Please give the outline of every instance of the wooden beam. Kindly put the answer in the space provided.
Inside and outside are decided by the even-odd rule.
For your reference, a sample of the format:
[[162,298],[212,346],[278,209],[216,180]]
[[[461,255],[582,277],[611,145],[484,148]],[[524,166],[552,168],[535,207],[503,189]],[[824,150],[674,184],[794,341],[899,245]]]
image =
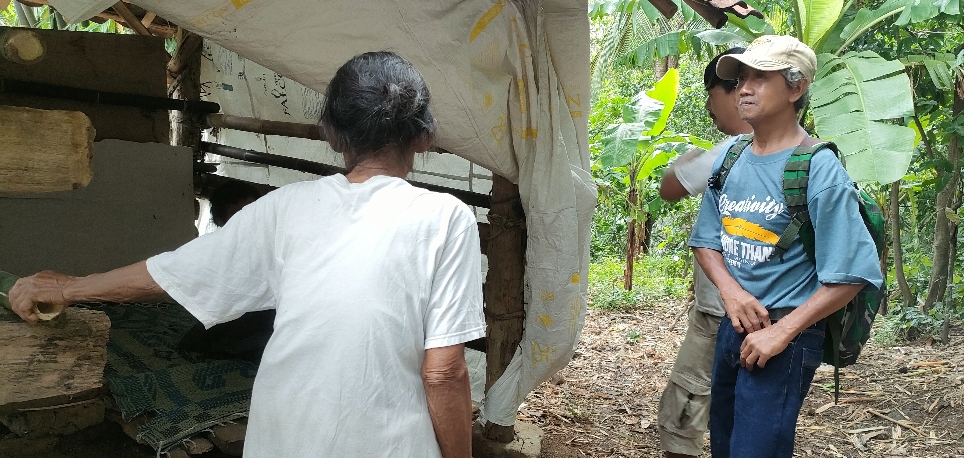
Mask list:
[[111,7],[123,18],[125,23],[139,35],[151,36],[151,34],[145,26],[141,23],[141,19],[137,18],[123,2],[124,1],[119,1]]
[[[175,36],[177,28],[172,26],[167,26],[152,22],[147,28],[154,36],[162,38],[171,38]],[[95,16],[107,20],[113,20],[126,25],[126,21],[124,18],[117,14],[109,12],[102,12]]]
[[153,21],[156,17],[156,14],[152,12],[147,12],[141,20],[141,23],[145,26],[143,27],[149,28]]
[[[201,37],[183,28],[178,31],[177,37],[178,49],[167,65],[169,78],[171,68],[177,69],[176,80],[170,85],[169,94],[173,98],[195,101],[200,100],[200,93]],[[171,144],[177,146],[186,146],[194,148],[196,162],[203,162],[203,154],[199,149],[203,120],[200,115],[183,112],[179,112],[171,114]]]
[[[491,208],[488,214],[489,221],[485,241],[488,263],[488,271],[484,287],[485,314],[488,332],[487,345],[486,392],[502,376],[522,339],[525,314],[523,298],[526,239],[524,211],[521,204],[518,187],[503,177],[493,174],[491,197]],[[490,440],[507,443],[514,439],[514,427],[500,425],[490,422],[483,429],[483,436]]]

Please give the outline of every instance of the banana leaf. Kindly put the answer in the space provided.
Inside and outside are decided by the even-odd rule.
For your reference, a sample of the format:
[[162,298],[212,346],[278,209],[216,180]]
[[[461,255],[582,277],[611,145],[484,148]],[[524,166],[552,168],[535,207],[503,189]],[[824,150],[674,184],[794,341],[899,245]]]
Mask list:
[[822,138],[834,141],[841,150],[842,160],[851,177],[857,182],[886,184],[898,180],[905,174],[913,155],[915,132],[906,126],[894,124],[891,120],[913,115],[913,109],[910,82],[900,62],[886,60],[870,50],[857,53],[852,52],[840,57],[829,54],[818,55],[818,72],[811,89],[811,101],[816,133]]
[[844,0],[796,0],[796,10],[798,17],[798,39],[814,48],[835,25],[843,12]]

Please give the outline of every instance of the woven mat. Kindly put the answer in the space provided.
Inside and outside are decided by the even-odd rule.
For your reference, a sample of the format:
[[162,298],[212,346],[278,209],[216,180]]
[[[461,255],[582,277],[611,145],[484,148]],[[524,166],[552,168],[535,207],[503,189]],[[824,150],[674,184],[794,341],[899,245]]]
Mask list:
[[105,378],[124,419],[129,420],[146,413],[155,415],[150,421],[139,428],[138,439],[150,445],[159,452],[165,451],[196,433],[216,425],[247,415],[250,403],[250,397],[257,366],[249,362],[237,360],[203,360],[198,354],[177,350],[177,343],[196,321],[182,306],[166,303],[149,303],[127,304],[100,303],[79,305],[86,308],[104,311],[112,321],[105,374]]

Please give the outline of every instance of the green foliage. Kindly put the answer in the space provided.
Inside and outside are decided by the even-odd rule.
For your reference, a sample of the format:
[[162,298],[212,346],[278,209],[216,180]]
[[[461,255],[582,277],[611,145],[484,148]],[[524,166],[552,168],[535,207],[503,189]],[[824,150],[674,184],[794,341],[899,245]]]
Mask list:
[[588,285],[589,306],[606,310],[622,310],[651,305],[669,297],[684,299],[688,297],[691,272],[687,271],[688,266],[686,262],[678,257],[650,255],[640,257],[634,268],[634,290],[626,291],[621,288],[625,260],[613,257],[599,259],[590,263]]
[[[68,24],[58,12],[49,6],[31,7],[15,2],[8,3],[7,8],[0,12],[0,26],[30,27],[44,29],[65,30],[104,33],[125,33],[114,20],[105,20],[101,22],[90,20],[72,24]],[[21,8],[18,14],[17,8]]]
[[926,313],[915,307],[898,307],[878,320],[873,338],[874,342],[881,346],[895,346],[907,341],[911,338],[915,339],[939,336],[945,317],[944,306],[934,308]]
[[857,53],[848,53],[840,58],[827,53],[819,55],[817,77],[811,88],[811,101],[816,130],[821,138],[832,139],[842,151],[844,164],[853,179],[859,182],[889,183],[898,180],[905,174],[914,150],[914,133],[912,129],[886,121],[913,115],[913,103],[909,89],[909,81],[900,62],[886,60],[870,50]]

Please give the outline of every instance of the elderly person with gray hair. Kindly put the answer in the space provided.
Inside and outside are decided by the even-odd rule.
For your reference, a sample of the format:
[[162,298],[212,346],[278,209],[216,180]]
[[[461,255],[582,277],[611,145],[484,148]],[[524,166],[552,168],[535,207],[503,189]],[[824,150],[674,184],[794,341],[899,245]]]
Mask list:
[[334,151],[344,154],[347,173],[284,186],[243,208],[216,232],[195,239],[179,249],[106,273],[77,278],[47,271],[18,281],[9,293],[13,308],[25,321],[36,322],[38,303],[67,304],[92,300],[125,301],[169,294],[208,327],[256,310],[277,309],[273,333],[265,349],[254,385],[244,457],[425,457],[470,458],[472,411],[463,343],[483,336],[481,258],[475,214],[454,197],[413,187],[403,179],[412,169],[415,156],[432,145],[436,122],[429,110],[429,90],[417,68],[392,52],[375,52],[357,55],[337,70],[327,89],[321,124]]
[[713,458],[791,458],[793,453],[796,419],[822,357],[826,317],[847,304],[862,288],[876,289],[883,283],[875,245],[859,214],[857,190],[841,164],[827,148],[818,149],[810,159],[806,201],[815,240],[812,259],[797,235],[786,250],[778,253],[776,243],[792,221],[783,190],[784,170],[795,148],[817,144],[797,122],[815,74],[816,56],[809,47],[789,36],[763,36],[753,41],[742,54],[722,56],[716,70],[721,79],[738,79],[740,116],[752,126],[754,134],[731,141],[726,153],[718,157],[690,242],[697,260],[711,281],[719,288],[726,312],[718,330],[711,386],[710,433]]

